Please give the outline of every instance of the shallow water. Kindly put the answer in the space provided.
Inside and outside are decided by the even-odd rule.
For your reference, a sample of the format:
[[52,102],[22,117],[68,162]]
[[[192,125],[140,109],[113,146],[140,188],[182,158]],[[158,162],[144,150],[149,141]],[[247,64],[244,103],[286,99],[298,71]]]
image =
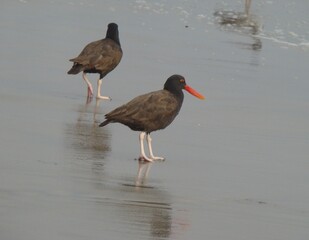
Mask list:
[[[216,10],[243,11],[242,2],[192,1],[90,1],[2,1],[0,11],[0,71],[1,85],[0,94],[1,128],[0,143],[0,239],[235,239],[308,239],[309,233],[308,149],[309,141],[308,75],[309,49],[308,14],[309,4],[305,1],[265,1],[253,2],[251,12],[259,26],[259,31],[253,34],[242,26],[220,26],[213,15]],[[175,73],[183,74],[190,85],[205,95],[207,100],[201,101],[185,93],[185,100],[179,116],[167,129],[152,134],[155,153],[166,157],[166,161],[140,165],[135,159],[139,154],[138,133],[118,124],[111,124],[103,128],[97,128],[107,112],[137,95],[161,88],[167,77]],[[111,96],[113,100],[86,102],[86,88],[81,76],[70,76],[66,74],[71,65],[68,59],[78,54],[84,45],[105,35],[107,22],[118,22],[124,56],[119,66],[103,80],[102,94]],[[92,84],[96,86],[96,76],[91,75]]]

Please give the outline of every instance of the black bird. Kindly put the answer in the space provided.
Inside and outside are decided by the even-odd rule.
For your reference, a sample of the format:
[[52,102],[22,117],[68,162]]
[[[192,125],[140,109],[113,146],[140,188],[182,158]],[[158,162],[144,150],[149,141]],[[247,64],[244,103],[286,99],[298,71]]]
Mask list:
[[68,72],[68,74],[77,74],[82,71],[83,73],[83,77],[88,87],[88,97],[93,97],[93,90],[92,86],[90,82],[86,76],[86,73],[98,73],[100,76],[98,80],[97,98],[102,99],[109,99],[111,97],[101,96],[101,86],[103,77],[113,70],[119,63],[123,55],[119,39],[118,25],[115,23],[109,23],[106,35],[107,36],[103,39],[96,41],[87,44],[78,57],[69,60],[74,62],[73,66]]
[[[162,160],[165,158],[153,156],[150,133],[154,131],[166,128],[172,122],[179,112],[183,102],[184,96],[182,91],[183,89],[200,99],[205,99],[202,95],[186,84],[184,76],[179,75],[173,75],[167,79],[162,90],[151,92],[137,97],[125,104],[106,114],[104,119],[107,119],[98,126],[102,127],[110,123],[118,122],[127,126],[134,131],[141,131],[139,138],[140,142],[140,155],[139,160],[142,160],[151,162],[154,160]],[[146,157],[144,149],[144,142],[145,135],[148,145],[150,157]]]

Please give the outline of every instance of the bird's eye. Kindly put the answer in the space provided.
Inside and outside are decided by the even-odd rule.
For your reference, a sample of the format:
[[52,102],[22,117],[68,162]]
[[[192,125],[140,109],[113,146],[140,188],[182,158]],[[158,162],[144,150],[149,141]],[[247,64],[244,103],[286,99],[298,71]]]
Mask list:
[[180,79],[180,82],[183,83],[186,81],[184,79]]

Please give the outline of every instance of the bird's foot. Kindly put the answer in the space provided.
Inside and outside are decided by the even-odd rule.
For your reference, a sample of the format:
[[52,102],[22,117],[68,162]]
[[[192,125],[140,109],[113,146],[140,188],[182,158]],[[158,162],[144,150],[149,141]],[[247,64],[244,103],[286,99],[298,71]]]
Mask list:
[[106,100],[107,100],[111,101],[112,99],[108,96],[103,96],[99,95],[98,94],[97,99]]
[[165,158],[161,157],[153,156],[150,157],[152,158],[149,158],[145,156],[141,156],[137,159],[141,162],[148,162],[161,161],[165,161]]
[[152,156],[151,155],[152,160],[161,161],[165,161],[165,158],[164,157]]
[[153,160],[145,156],[141,156],[137,159],[141,162],[153,162]]

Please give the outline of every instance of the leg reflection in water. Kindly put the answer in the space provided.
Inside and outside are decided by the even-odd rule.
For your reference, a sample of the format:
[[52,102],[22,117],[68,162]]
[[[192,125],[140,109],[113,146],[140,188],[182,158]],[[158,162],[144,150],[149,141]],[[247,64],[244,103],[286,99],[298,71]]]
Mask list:
[[135,186],[139,186],[138,187],[143,186],[147,183],[146,182],[150,169],[150,168],[152,164],[153,163],[149,162],[138,161],[138,170],[135,182]]

